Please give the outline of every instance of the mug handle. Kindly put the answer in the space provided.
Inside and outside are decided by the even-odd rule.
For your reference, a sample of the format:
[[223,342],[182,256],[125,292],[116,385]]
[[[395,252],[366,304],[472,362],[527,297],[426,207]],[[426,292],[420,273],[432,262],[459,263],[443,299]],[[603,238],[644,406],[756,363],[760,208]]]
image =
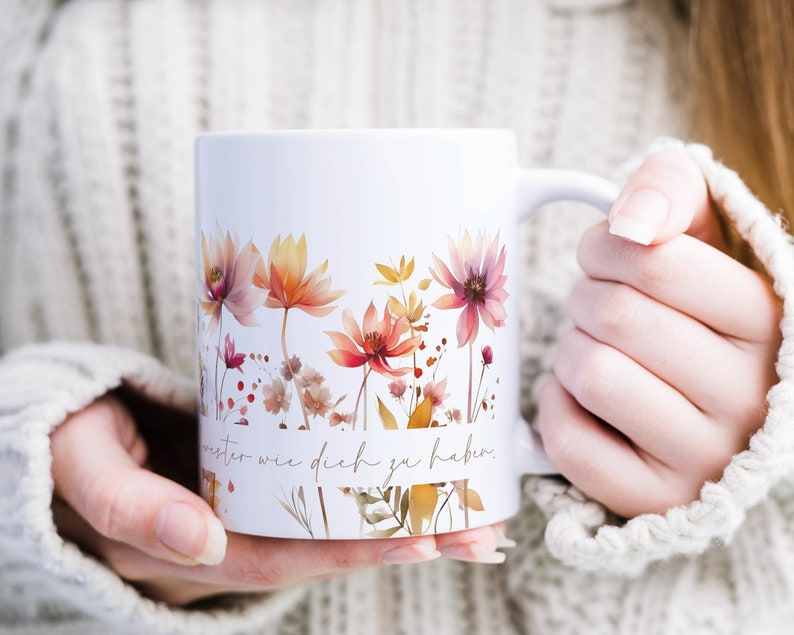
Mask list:
[[[521,169],[518,176],[516,207],[520,221],[526,220],[541,206],[550,202],[568,200],[586,203],[600,210],[605,214],[609,212],[620,190],[618,186],[607,179],[581,171],[556,169]],[[552,465],[544,452],[540,435],[521,417],[517,423],[515,464],[520,475],[537,474],[559,474],[558,470]]]

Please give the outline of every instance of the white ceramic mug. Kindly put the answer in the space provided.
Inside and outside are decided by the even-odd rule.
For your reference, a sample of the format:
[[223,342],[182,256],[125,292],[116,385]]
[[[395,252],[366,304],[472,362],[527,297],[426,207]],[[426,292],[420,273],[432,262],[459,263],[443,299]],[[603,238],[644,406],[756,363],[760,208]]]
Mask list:
[[440,533],[495,523],[518,512],[522,474],[554,472],[519,411],[518,228],[539,205],[559,198],[584,201],[607,211],[618,191],[614,184],[582,172],[519,169],[515,136],[509,130],[363,130],[202,134],[196,144],[199,369],[201,402],[200,453],[202,491],[228,530],[251,534],[294,538],[349,539]]

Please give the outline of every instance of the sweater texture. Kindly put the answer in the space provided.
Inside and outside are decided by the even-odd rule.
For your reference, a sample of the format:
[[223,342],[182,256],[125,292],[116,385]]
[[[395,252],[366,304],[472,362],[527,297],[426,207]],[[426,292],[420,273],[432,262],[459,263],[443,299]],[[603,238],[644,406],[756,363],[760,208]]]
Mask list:
[[[438,0],[382,1],[74,0],[67,2],[0,1],[0,267],[4,279],[0,311],[0,603],[0,632],[27,635],[164,634],[371,635],[425,634],[760,634],[789,632],[794,607],[794,250],[781,224],[707,148],[659,137],[686,136],[682,113],[688,96],[682,54],[684,27],[668,4],[654,0]],[[174,609],[146,598],[105,565],[58,535],[52,518],[49,433],[69,415],[121,385],[167,407],[196,412],[193,140],[199,131],[350,127],[505,127],[517,131],[522,165],[583,169],[619,180],[646,154],[660,147],[678,146],[699,164],[716,204],[753,249],[784,302],[778,384],[768,393],[768,419],[716,482],[705,484],[697,501],[657,514],[619,520],[560,478],[527,477],[524,508],[509,524],[508,535],[518,542],[503,565],[476,565],[447,560],[370,570],[294,589],[202,603],[202,607]],[[553,344],[566,326],[564,302],[577,275],[575,244],[600,214],[577,204],[552,204],[522,226],[522,408],[531,421],[538,388],[551,371]]]

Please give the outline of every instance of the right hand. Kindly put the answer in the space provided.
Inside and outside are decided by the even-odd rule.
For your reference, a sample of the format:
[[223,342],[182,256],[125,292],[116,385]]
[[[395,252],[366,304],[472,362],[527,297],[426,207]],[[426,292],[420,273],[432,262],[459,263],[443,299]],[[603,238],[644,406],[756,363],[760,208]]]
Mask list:
[[[53,514],[60,534],[101,558],[123,578],[132,582],[149,597],[178,606],[218,594],[260,592],[345,574],[366,567],[431,560],[443,555],[461,560],[493,562],[501,560],[495,549],[505,545],[503,524],[444,535],[379,540],[336,541],[272,539],[225,532],[207,503],[186,487],[148,468],[149,447],[142,437],[130,410],[115,396],[106,396],[70,417],[51,434],[54,486]],[[174,412],[153,422],[152,430],[172,428]],[[196,436],[186,435],[185,444],[194,444]]]

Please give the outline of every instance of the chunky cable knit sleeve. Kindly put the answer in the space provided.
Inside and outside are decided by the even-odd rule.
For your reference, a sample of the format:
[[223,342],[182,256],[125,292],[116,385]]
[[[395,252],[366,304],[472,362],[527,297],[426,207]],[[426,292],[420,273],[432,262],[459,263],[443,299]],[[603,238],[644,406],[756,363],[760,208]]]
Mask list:
[[82,343],[53,343],[20,348],[0,360],[0,480],[4,491],[0,501],[0,621],[4,633],[60,632],[105,633],[109,622],[134,632],[159,633],[183,632],[212,634],[240,632],[254,624],[264,625],[281,617],[301,595],[297,590],[240,600],[232,610],[204,611],[175,610],[144,597],[104,565],[58,535],[50,509],[53,490],[49,434],[72,412],[79,411],[103,394],[122,385],[163,406],[189,412],[194,411],[195,393],[194,385],[150,357],[126,349]]
[[[709,149],[700,145],[687,145],[668,139],[657,142],[648,152],[667,147],[680,147],[701,167],[714,201],[752,249],[772,280],[775,293],[783,300],[782,341],[777,364],[778,382],[767,394],[768,413],[763,427],[751,438],[747,449],[733,457],[719,481],[705,483],[698,499],[690,504],[669,509],[664,515],[649,514],[630,519],[622,524],[610,522],[606,509],[552,479],[534,479],[528,483],[528,493],[550,515],[544,539],[550,552],[564,563],[582,570],[603,570],[637,575],[648,563],[676,555],[701,553],[715,542],[729,543],[752,508],[762,502],[777,508],[776,514],[788,519],[788,526],[794,526],[794,507],[777,501],[786,499],[769,494],[771,489],[788,487],[794,468],[794,303],[794,247],[779,218],[769,213],[747,188],[736,173],[714,160]],[[794,551],[794,536],[777,535],[773,541],[787,540]]]

